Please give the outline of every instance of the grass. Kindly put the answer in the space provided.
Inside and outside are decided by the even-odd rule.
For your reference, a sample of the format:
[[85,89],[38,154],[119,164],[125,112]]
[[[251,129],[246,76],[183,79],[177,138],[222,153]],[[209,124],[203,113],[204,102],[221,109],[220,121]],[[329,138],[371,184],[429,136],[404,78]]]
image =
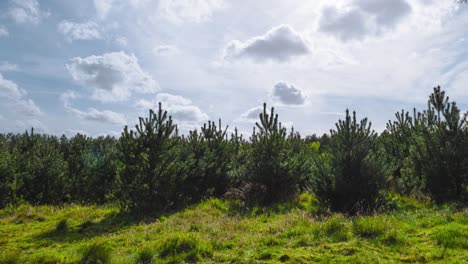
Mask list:
[[42,206],[38,207],[23,206],[17,209],[0,211],[0,263],[194,263],[413,263],[464,263],[468,257],[468,209],[437,207],[402,198],[402,206],[394,211],[374,215],[350,217],[338,214],[317,217],[312,212],[317,211],[315,204],[306,199],[300,200],[299,206],[281,205],[271,208],[257,208],[249,210],[239,210],[235,203],[214,199],[209,200],[179,212],[154,218],[149,217],[136,219],[120,214],[115,207],[80,206],[74,205],[63,207]]

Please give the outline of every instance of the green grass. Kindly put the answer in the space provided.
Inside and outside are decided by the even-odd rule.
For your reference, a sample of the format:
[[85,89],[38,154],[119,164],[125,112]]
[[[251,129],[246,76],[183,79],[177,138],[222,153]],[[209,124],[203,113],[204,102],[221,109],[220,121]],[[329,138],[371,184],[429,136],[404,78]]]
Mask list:
[[15,210],[0,210],[0,263],[194,263],[414,263],[465,263],[468,258],[468,210],[449,207],[435,207],[428,204],[421,204],[407,198],[401,198],[401,206],[396,211],[368,216],[349,217],[339,214],[324,216],[314,216],[313,212],[317,211],[315,203],[303,198],[298,206],[280,205],[268,208],[242,209],[235,203],[213,199],[175,213],[157,217],[135,218],[119,214],[116,207],[79,206],[73,205],[62,207],[42,206],[38,207],[24,206]]

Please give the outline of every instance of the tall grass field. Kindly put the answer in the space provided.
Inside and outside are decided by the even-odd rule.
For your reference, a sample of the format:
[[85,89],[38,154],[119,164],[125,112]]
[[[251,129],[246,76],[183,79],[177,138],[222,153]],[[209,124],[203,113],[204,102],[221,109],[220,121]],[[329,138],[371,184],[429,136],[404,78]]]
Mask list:
[[102,207],[70,205],[62,207],[44,206],[34,207],[28,206],[0,211],[0,263],[468,263],[468,209],[454,206],[436,206],[397,196],[393,197],[395,208],[385,212],[362,216],[348,216],[318,211],[307,199],[298,199],[294,202],[266,207],[245,208],[236,202],[211,199],[174,213],[149,217],[122,215],[117,207],[109,206]]

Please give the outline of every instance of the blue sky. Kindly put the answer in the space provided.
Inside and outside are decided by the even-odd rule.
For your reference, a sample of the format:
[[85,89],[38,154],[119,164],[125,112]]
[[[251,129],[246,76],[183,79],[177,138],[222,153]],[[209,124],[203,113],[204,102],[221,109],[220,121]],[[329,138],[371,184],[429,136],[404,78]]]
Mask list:
[[124,125],[134,126],[139,116],[145,116],[148,110],[161,102],[184,131],[198,127],[209,119],[216,120],[221,117],[223,122],[249,134],[263,102],[276,107],[283,123],[305,134],[327,132],[343,114],[346,108],[357,111],[358,117],[369,117],[377,131],[383,131],[386,123],[400,109],[424,108],[432,86],[441,85],[464,110],[468,110],[468,44],[466,39],[468,27],[468,5],[460,6],[452,0],[339,0],[335,1],[271,0],[86,0],[74,1],[52,0],[2,0],[0,4],[0,132],[21,132],[32,126],[41,132],[70,135],[79,132],[94,136],[104,134],[119,135]]

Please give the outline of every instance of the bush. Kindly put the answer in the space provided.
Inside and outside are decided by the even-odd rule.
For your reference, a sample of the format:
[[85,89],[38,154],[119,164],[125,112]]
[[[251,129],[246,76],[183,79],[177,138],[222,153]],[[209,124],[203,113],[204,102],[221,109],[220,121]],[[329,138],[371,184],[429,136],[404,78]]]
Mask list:
[[111,251],[109,247],[103,244],[95,243],[90,246],[86,248],[80,261],[80,264],[104,264],[111,263]]

